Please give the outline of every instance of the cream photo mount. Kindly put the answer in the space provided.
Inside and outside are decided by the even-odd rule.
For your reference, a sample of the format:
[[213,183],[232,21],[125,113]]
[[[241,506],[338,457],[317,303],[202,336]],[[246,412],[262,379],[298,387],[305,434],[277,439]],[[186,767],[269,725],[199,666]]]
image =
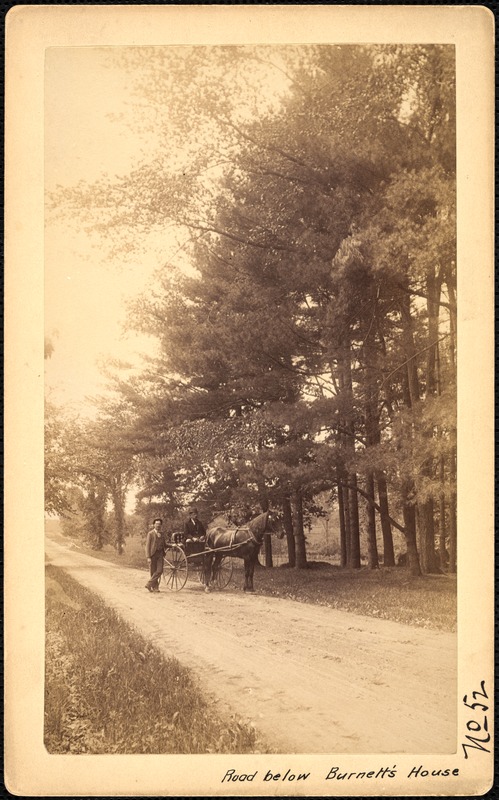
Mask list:
[[[131,6],[79,5],[14,6],[6,17],[6,79],[5,282],[6,308],[5,416],[6,464],[5,539],[5,783],[11,793],[24,796],[325,796],[433,796],[474,796],[486,793],[493,783],[494,532],[493,527],[494,464],[493,357],[494,260],[493,256],[494,18],[483,6]],[[445,44],[455,47],[457,124],[458,427],[458,607],[457,724],[455,753],[374,754],[170,755],[50,755],[43,745],[45,628],[43,438],[44,392],[44,66],[48,48],[251,44],[364,44],[368,43]],[[29,563],[29,576],[20,575]]]

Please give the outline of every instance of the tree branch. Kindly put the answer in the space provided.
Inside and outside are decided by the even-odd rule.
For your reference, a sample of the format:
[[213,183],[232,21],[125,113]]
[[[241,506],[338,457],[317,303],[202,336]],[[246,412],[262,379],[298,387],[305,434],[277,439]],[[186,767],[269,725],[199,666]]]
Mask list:
[[316,170],[305,162],[276,146],[260,142],[245,132],[234,123],[227,119],[223,119],[219,117],[218,120],[221,124],[231,128],[242,138],[250,142],[260,149],[269,150],[270,152],[274,152],[280,155],[285,159],[307,170],[313,174],[316,174]]
[[249,240],[210,225],[211,226],[195,225],[194,223],[184,222],[185,225],[195,230],[199,230],[205,233],[215,233],[238,243],[265,250],[276,250],[294,253],[299,252],[296,248],[292,248],[286,245],[277,242],[271,243],[260,242]]
[[[413,288],[409,288],[398,282],[396,283],[397,288],[407,294],[412,295],[423,298],[428,300],[428,296],[426,293],[417,290]],[[440,299],[438,302],[439,305],[450,309],[451,307],[449,303]]]
[[[338,481],[338,485],[344,486],[346,488],[353,489],[361,495],[380,513],[382,511],[380,506],[363,490],[359,487],[342,481]],[[387,515],[389,520],[394,526],[405,535],[407,530],[402,526],[395,520],[389,515]]]
[[442,336],[436,340],[420,350],[411,356],[403,362],[396,368],[389,373],[384,379],[381,384],[381,386],[385,385],[389,378],[413,360],[418,356],[435,346],[449,336],[451,334],[447,333]]

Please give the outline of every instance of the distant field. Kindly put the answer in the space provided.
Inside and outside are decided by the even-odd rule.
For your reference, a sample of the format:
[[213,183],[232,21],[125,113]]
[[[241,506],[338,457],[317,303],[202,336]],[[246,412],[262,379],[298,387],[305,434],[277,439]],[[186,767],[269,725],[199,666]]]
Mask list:
[[[308,560],[319,560],[338,565],[340,564],[340,538],[338,512],[330,513],[329,519],[319,518],[305,531]],[[144,566],[144,548],[145,530],[143,540],[141,536],[127,537],[125,544],[125,551],[121,562],[131,566]],[[287,562],[288,558],[286,540],[279,540],[272,536],[272,549],[274,566],[279,566]],[[58,519],[47,519],[45,523],[46,531],[49,535],[56,535],[61,533],[61,526]],[[394,529],[393,534],[395,555],[405,551],[404,537]],[[361,532],[361,553],[367,553],[367,544],[364,536]],[[107,550],[114,555],[114,549],[108,546],[104,548],[103,555]],[[378,541],[380,558],[382,559],[382,550]],[[362,563],[366,563],[366,559],[362,558]]]

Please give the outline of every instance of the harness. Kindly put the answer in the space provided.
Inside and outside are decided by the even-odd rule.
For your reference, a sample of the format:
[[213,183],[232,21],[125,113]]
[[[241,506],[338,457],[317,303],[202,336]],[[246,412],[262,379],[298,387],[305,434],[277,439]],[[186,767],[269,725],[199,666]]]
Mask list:
[[257,545],[262,544],[257,539],[249,527],[241,527],[237,528],[233,531],[230,542],[231,547],[238,531],[247,531],[250,538],[242,542],[236,543],[236,544],[242,545],[252,541]]
[[[231,535],[229,540],[229,544],[225,546],[214,547],[209,544],[209,533],[207,534],[205,544],[206,550],[213,552],[230,552],[238,547],[252,542],[259,547],[261,546],[263,540],[263,536],[267,530],[268,512],[266,512],[267,515],[265,521],[264,528],[262,532],[262,539],[258,540],[249,526],[245,526],[237,527],[231,531]],[[240,531],[244,531],[248,533],[248,538],[241,542],[235,542],[235,538]]]
[[[206,541],[206,548],[212,552],[229,552],[240,546],[242,546],[248,543],[252,542],[259,546],[262,544],[258,541],[252,531],[247,527],[238,527],[231,531],[231,536],[228,545],[221,547],[213,547]],[[238,532],[245,531],[249,534],[248,538],[241,542],[235,542],[235,538]]]
[[235,537],[239,529],[237,528],[231,533],[231,537],[229,543],[229,547],[233,549]]

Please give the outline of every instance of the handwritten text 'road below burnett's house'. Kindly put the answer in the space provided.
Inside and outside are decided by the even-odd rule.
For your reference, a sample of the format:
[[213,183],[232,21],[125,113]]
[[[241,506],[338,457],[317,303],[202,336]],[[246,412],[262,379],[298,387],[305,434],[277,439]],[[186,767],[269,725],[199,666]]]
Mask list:
[[[260,781],[264,783],[285,782],[304,782],[310,777],[311,772],[295,772],[290,769],[281,772],[268,770],[266,772],[257,770],[251,773],[237,773],[235,769],[230,769],[225,772],[220,783],[241,782],[256,782]],[[335,780],[344,781],[352,781],[387,780],[395,778],[399,775],[396,764],[391,767],[383,767],[377,770],[351,772],[342,770],[340,766],[332,766],[323,777],[325,781]],[[452,768],[428,769],[422,764],[413,766],[407,773],[407,778],[419,779],[441,777],[459,777],[459,768]]]

